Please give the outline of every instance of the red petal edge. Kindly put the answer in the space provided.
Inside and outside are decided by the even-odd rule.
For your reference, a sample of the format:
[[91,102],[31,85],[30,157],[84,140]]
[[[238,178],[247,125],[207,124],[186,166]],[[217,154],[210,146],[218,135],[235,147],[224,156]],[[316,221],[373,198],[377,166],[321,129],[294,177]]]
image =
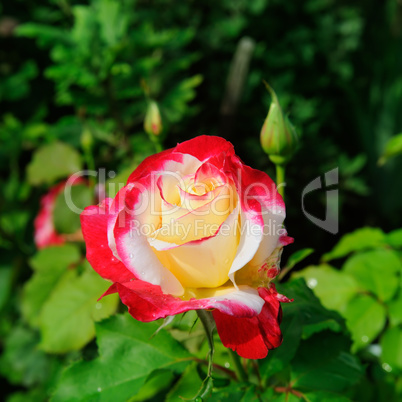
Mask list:
[[234,155],[234,148],[232,144],[226,140],[221,137],[213,136],[202,135],[196,137],[192,139],[179,144],[175,147],[174,151],[185,154],[189,154],[195,157],[201,161],[204,161],[212,157],[214,157],[222,153],[228,153]]
[[258,316],[250,318],[239,318],[227,315],[215,309],[213,313],[219,335],[224,346],[232,349],[244,358],[255,359],[265,358],[268,354],[268,350],[278,347],[282,342],[282,336],[279,325],[281,321],[282,312],[277,293],[273,285],[271,289],[259,288],[259,294],[266,301],[261,312]]
[[87,259],[95,271],[104,278],[114,282],[119,281],[128,281],[134,278],[134,274],[125,267],[123,263],[114,256],[108,244],[107,233],[107,224],[109,217],[109,211],[112,204],[112,199],[107,198],[98,206],[89,206],[83,211],[80,217],[82,230],[87,250]]

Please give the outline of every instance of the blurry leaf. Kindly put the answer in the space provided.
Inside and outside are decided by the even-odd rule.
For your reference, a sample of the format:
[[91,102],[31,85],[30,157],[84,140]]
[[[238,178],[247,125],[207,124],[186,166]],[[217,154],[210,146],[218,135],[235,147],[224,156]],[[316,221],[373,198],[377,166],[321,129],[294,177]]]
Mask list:
[[128,16],[122,12],[120,4],[111,0],[102,0],[98,2],[98,18],[100,23],[101,29],[101,34],[104,41],[110,46],[114,46],[122,37],[126,32],[127,28]]
[[385,149],[383,153],[378,162],[379,166],[383,165],[391,158],[402,154],[402,133],[397,135],[396,135],[389,139],[385,147]]
[[38,321],[40,312],[44,304],[54,290],[58,281],[68,269],[71,265],[77,263],[81,257],[79,250],[76,246],[67,244],[67,245],[49,247],[40,251],[31,259],[30,263],[35,272],[34,274],[24,286],[21,303],[21,312],[29,324],[36,327],[39,323]]
[[45,25],[33,23],[25,23],[17,27],[16,32],[17,36],[33,38],[37,39],[40,46],[44,47],[50,45],[64,43],[69,44],[69,35],[64,31],[59,28],[52,27],[51,25]]
[[381,360],[390,367],[393,372],[402,372],[402,329],[399,327],[395,327],[393,328],[389,328],[382,336],[380,341],[382,352]]
[[80,276],[76,270],[66,272],[54,288],[52,293],[43,306],[39,319],[40,328],[42,337],[40,347],[48,353],[63,353],[81,348],[91,340],[95,334],[95,327],[94,322],[98,321],[109,316],[115,311],[118,301],[118,295],[114,294],[100,301],[96,300],[106,291],[110,284],[102,278],[87,264],[84,271]]
[[[93,33],[97,31],[96,23],[94,10],[90,7],[85,5],[76,5],[72,8],[72,12],[74,16],[74,25],[71,31],[71,38],[73,39],[76,46],[76,50],[80,53],[87,47],[91,45],[91,41]],[[82,67],[77,63],[79,59],[73,64],[76,68]],[[81,73],[85,73],[84,69]]]
[[396,326],[402,324],[402,290],[399,290],[399,292],[396,298],[392,300],[387,303],[388,307],[388,310],[389,318],[391,326]]
[[346,262],[343,267],[343,272],[355,278],[360,287],[372,292],[381,300],[386,302],[394,296],[399,286],[399,278],[402,268],[401,262],[397,254],[390,250],[380,249],[361,253],[351,256]]
[[49,127],[48,138],[56,138],[60,141],[68,144],[74,147],[79,148],[81,143],[80,140],[83,130],[83,124],[78,117],[74,116],[64,116],[59,119],[55,125]]
[[197,372],[197,364],[193,363],[187,367],[183,374],[167,395],[166,402],[173,402],[178,401],[182,399],[186,399],[191,400],[197,394],[197,390],[201,388],[203,381],[200,377]]
[[390,245],[391,247],[396,248],[402,248],[402,228],[393,231],[387,234],[386,235],[386,243]]
[[98,400],[116,402],[116,400],[127,400],[138,392],[151,372],[157,369],[173,369],[183,370],[190,361],[188,352],[164,330],[151,339],[152,335],[158,328],[158,322],[144,323],[136,321],[128,314],[113,317],[96,325],[97,341],[99,349],[99,357],[91,361],[81,361],[68,368],[62,375],[52,400],[53,402],[77,400]]
[[297,264],[302,261],[306,258],[315,251],[311,248],[304,248],[301,250],[299,250],[294,253],[289,257],[287,262],[286,264],[286,268],[292,268]]
[[163,109],[164,113],[169,121],[173,123],[179,121],[183,117],[187,110],[187,103],[194,99],[196,93],[194,89],[196,87],[201,83],[203,79],[201,75],[196,75],[192,77],[184,80],[183,80],[167,94],[163,100]]
[[12,267],[8,266],[1,265],[0,268],[0,312],[6,303],[11,291],[12,279]]
[[344,235],[331,252],[324,254],[322,258],[323,261],[329,261],[333,259],[344,257],[350,253],[370,248],[382,247],[385,243],[385,236],[381,229],[368,227],[357,229],[357,230],[351,233]]
[[352,335],[353,342],[352,351],[356,351],[370,344],[379,334],[385,325],[386,319],[386,311],[383,305],[378,302],[370,296],[362,294],[364,295],[358,295],[352,300],[351,300],[343,314],[346,320],[346,323]]
[[41,147],[36,150],[30,163],[27,168],[27,178],[29,183],[33,185],[46,184],[52,184],[55,180],[66,177],[81,170],[82,166],[81,157],[77,151],[68,145],[61,142],[54,142],[52,143]]
[[25,401],[34,402],[41,402],[45,400],[46,400],[46,395],[44,391],[42,389],[38,388],[39,389],[32,389],[27,392],[15,392],[7,397],[6,402],[27,402]]
[[156,396],[159,393],[169,387],[175,378],[174,374],[169,370],[154,370],[147,379],[145,383],[134,397],[130,398],[128,402],[140,402],[151,399],[151,398]]
[[0,358],[0,374],[5,377],[13,384],[20,384],[29,387],[35,384],[42,383],[48,380],[51,376],[58,368],[59,364],[37,348],[38,338],[34,332],[21,326],[15,326],[6,339],[4,345],[4,351]]
[[267,401],[272,402],[270,401],[281,402],[299,402],[302,400],[301,399],[289,390],[284,392],[275,392],[275,390],[271,387],[270,387],[264,392],[263,397],[263,401]]
[[69,188],[69,193],[65,191],[60,192],[57,196],[53,213],[53,217],[55,228],[57,233],[70,234],[77,232],[81,228],[80,219],[80,213],[89,205],[93,204],[94,200],[92,189],[84,185],[76,185]]
[[277,284],[278,292],[285,294],[288,298],[293,298],[294,302],[282,304],[283,312],[283,320],[281,325],[281,329],[283,334],[283,343],[280,347],[271,351],[266,359],[260,361],[261,369],[261,377],[267,378],[284,369],[289,363],[298,349],[300,341],[302,337],[307,338],[320,330],[330,328],[336,332],[341,331],[344,326],[342,319],[337,313],[326,310],[314,294],[307,286],[303,279],[296,279],[281,285]]
[[18,210],[8,210],[7,213],[0,216],[0,224],[3,230],[7,232],[8,234],[12,234],[16,237],[21,237],[25,231],[27,227],[28,221],[30,217],[28,211]]
[[367,161],[367,156],[364,154],[360,154],[356,156],[353,158],[348,158],[346,154],[341,154],[339,158],[339,167],[342,175],[345,176],[352,176],[356,174],[361,171],[362,167],[363,168]]
[[305,279],[308,287],[309,287],[313,290],[315,295],[319,298],[324,307],[328,309],[343,312],[347,304],[355,295],[360,288],[354,278],[329,266],[323,265],[316,267],[312,266],[294,274],[296,278],[301,277]]
[[365,196],[369,195],[371,191],[369,186],[359,177],[349,177],[342,181],[343,189],[349,190],[350,191],[358,195]]
[[314,252],[314,249],[308,248],[304,248],[306,249],[302,249],[295,252],[288,258],[285,269],[291,269],[297,264],[306,258]]
[[315,391],[317,392],[313,392],[305,393],[304,395],[306,402],[324,402],[322,401],[329,402],[352,402],[352,400],[343,395],[335,393],[328,392],[322,391]]
[[212,394],[206,400],[209,402],[259,402],[260,400],[254,386],[249,384],[238,384],[231,382],[229,386],[222,388],[214,388]]
[[29,85],[29,81],[36,77],[38,73],[38,68],[34,61],[28,59],[22,66],[19,71],[14,72],[4,80],[0,80],[0,101],[8,100],[9,101],[13,101],[21,99],[29,93],[30,86]]
[[303,391],[307,390],[340,392],[347,387],[352,385],[358,381],[362,375],[364,371],[357,358],[348,353],[349,347],[349,340],[343,336],[330,332],[326,332],[316,335],[303,342],[292,362],[292,370],[291,375],[292,387]]

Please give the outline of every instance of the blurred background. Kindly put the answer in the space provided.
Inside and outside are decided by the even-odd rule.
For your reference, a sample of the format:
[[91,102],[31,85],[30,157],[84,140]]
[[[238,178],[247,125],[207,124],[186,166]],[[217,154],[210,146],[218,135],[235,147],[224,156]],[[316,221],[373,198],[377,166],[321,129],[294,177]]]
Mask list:
[[[5,317],[1,322],[0,334],[5,339],[20,319],[19,296],[27,297],[22,288],[31,275],[32,258],[38,253],[34,240],[34,221],[40,209],[40,200],[53,186],[79,170],[104,168],[117,174],[107,176],[109,184],[124,181],[135,167],[150,154],[201,134],[218,135],[230,140],[244,162],[275,177],[275,168],[261,148],[259,134],[272,99],[261,81],[266,80],[275,90],[282,106],[301,136],[301,147],[287,167],[286,180],[287,230],[296,241],[283,256],[284,266],[292,252],[308,248],[314,249],[303,265],[320,264],[323,254],[328,253],[344,235],[364,227],[379,228],[375,235],[364,233],[348,251],[338,254],[339,259],[359,249],[382,247],[399,251],[402,235],[393,237],[393,243],[377,240],[402,226],[402,174],[401,139],[390,145],[389,140],[402,131],[402,2],[398,0],[337,1],[333,0],[280,1],[268,0],[175,1],[171,0],[78,1],[72,0],[14,0],[0,3],[0,239],[0,308]],[[339,168],[339,206],[339,233],[331,234],[313,224],[302,212],[302,192],[307,184],[334,168]],[[144,131],[144,120],[151,101],[156,103],[160,116],[161,131],[156,140]],[[306,210],[324,220],[327,194],[324,189],[310,194],[305,199]],[[3,379],[10,392],[28,384],[17,375]],[[57,231],[74,235],[80,224],[56,221]],[[370,337],[369,343],[376,343],[388,324],[384,325]],[[11,361],[4,358],[0,370],[5,376]],[[342,260],[333,269],[344,269]],[[400,325],[402,318],[394,321],[391,327]],[[399,289],[390,298],[400,298]],[[395,277],[395,283],[401,279],[399,270]],[[402,371],[402,350],[398,362]]]

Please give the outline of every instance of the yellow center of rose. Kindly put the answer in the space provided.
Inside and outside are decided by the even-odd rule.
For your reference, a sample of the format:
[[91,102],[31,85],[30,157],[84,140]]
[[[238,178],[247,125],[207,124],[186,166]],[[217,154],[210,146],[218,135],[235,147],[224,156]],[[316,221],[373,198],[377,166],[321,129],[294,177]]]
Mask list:
[[157,229],[150,236],[149,242],[161,263],[170,270],[185,288],[191,293],[190,289],[205,288],[214,288],[224,285],[228,280],[228,273],[235,257],[240,236],[238,228],[239,219],[237,195],[234,185],[226,180],[215,178],[206,178],[196,181],[195,175],[189,175],[179,180],[171,174],[161,177],[160,188],[162,197],[161,206],[160,223]]

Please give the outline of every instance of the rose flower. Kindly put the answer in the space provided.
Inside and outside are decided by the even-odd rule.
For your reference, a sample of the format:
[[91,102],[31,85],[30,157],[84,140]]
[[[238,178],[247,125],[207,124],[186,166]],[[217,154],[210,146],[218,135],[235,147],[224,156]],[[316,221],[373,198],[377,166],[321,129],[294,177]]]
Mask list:
[[273,182],[267,174],[244,165],[234,152],[233,146],[221,137],[200,136],[145,159],[131,175],[127,182],[114,199],[107,198],[100,205],[87,207],[81,215],[82,230],[87,247],[87,259],[98,274],[114,283],[104,295],[117,292],[133,318],[146,322],[192,310],[203,309],[212,310],[219,335],[224,345],[246,358],[264,358],[269,350],[280,345],[282,338],[279,326],[281,315],[280,301],[289,301],[286,297],[279,295],[271,281],[278,273],[282,248],[291,241],[282,225],[285,215],[285,206]]

